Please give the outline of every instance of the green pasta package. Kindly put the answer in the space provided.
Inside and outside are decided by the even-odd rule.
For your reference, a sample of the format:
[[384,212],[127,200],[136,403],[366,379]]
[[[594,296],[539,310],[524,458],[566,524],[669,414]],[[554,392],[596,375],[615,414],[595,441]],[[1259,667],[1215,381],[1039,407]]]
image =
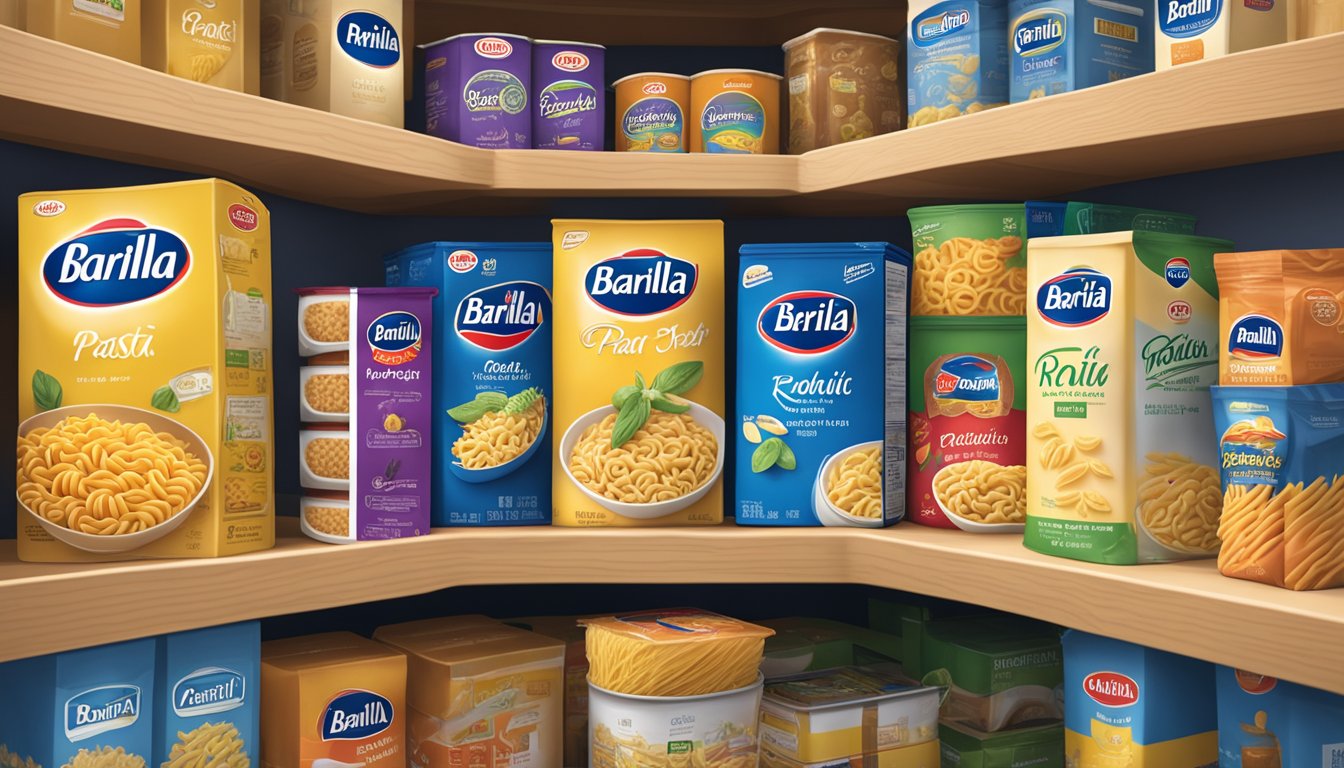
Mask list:
[[1287,387],[1213,387],[1214,417],[1219,443],[1224,505],[1218,531],[1223,544],[1217,561],[1222,574],[1300,591],[1344,586],[1344,383]]

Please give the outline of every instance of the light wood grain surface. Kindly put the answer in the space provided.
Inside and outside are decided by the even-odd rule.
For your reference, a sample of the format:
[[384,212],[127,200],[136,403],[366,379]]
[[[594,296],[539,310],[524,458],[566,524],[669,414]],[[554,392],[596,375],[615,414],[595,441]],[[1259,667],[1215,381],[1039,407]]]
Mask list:
[[1015,536],[977,536],[904,524],[888,530],[717,528],[579,530],[556,528],[472,529],[441,530],[419,539],[328,546],[301,537],[292,518],[283,518],[276,549],[235,558],[87,565],[17,563],[13,542],[0,542],[0,602],[8,619],[0,639],[0,660],[201,626],[427,593],[450,587],[497,584],[837,583],[869,585],[962,601],[1029,616],[1277,676],[1344,693],[1344,666],[1337,661],[1344,644],[1344,590],[1301,594],[1219,576],[1211,561],[1125,567],[1087,564],[1029,552]]
[[374,213],[526,213],[524,201],[558,197],[709,197],[738,199],[751,213],[894,214],[914,204],[963,200],[1018,199],[1059,195],[1123,181],[1344,149],[1344,33],[1229,56],[1093,88],[795,156],[730,156],[480,150],[405,131],[190,82],[0,26],[0,137],[103,157],[225,177],[250,187],[325,205]]

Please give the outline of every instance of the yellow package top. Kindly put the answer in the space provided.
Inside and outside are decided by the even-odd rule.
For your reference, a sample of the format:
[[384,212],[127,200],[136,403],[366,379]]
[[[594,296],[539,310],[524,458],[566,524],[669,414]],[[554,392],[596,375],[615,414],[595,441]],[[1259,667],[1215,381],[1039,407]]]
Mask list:
[[587,652],[590,666],[589,677],[592,684],[613,692],[647,696],[689,696],[723,692],[751,685],[758,677],[765,639],[774,634],[774,630],[710,612],[693,609],[674,609],[617,617],[607,617],[585,620]]

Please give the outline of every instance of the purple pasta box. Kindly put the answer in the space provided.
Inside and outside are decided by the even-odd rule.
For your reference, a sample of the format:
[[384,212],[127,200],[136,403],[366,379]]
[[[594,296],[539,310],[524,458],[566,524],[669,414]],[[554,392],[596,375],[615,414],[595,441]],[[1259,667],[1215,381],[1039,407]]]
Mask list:
[[532,124],[531,103],[532,43],[527,37],[505,34],[464,34],[420,46],[425,53],[425,89],[426,133],[470,146],[492,149],[526,149],[532,146],[531,132]]
[[311,537],[332,543],[399,538],[427,534],[430,528],[433,416],[431,398],[433,288],[336,288],[299,289],[299,353],[308,359],[300,375],[300,439],[301,529]]
[[574,42],[540,40],[533,42],[533,75],[534,99],[532,135],[534,148],[595,151],[603,150],[603,138],[606,121],[606,92],[604,78],[605,47],[599,45]]

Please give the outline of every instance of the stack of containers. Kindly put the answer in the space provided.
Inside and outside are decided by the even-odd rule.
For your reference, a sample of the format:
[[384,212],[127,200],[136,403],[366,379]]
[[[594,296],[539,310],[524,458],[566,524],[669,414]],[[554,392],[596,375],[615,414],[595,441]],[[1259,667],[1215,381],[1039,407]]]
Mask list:
[[427,288],[332,288],[299,289],[298,353],[308,361],[300,372],[300,484],[305,490],[301,505],[300,527],[308,535],[325,542],[342,543],[370,539],[392,539],[428,533],[430,525],[430,440],[433,432],[430,411],[430,376],[433,358],[430,303],[437,291]]
[[588,43],[540,40],[509,34],[461,34],[421,46],[425,60],[424,101],[427,134],[463,144],[488,149],[551,149],[601,151],[605,121],[604,47]]
[[1216,254],[1215,261],[1219,290],[1219,385],[1212,390],[1224,502],[1219,532],[1223,543],[1217,560],[1222,574],[1299,590],[1344,587],[1344,409],[1344,249]]
[[704,71],[691,76],[655,72],[634,74],[616,81],[615,146],[617,151],[654,152],[694,152],[716,154],[779,154],[781,140],[780,75],[748,69],[717,69]]

